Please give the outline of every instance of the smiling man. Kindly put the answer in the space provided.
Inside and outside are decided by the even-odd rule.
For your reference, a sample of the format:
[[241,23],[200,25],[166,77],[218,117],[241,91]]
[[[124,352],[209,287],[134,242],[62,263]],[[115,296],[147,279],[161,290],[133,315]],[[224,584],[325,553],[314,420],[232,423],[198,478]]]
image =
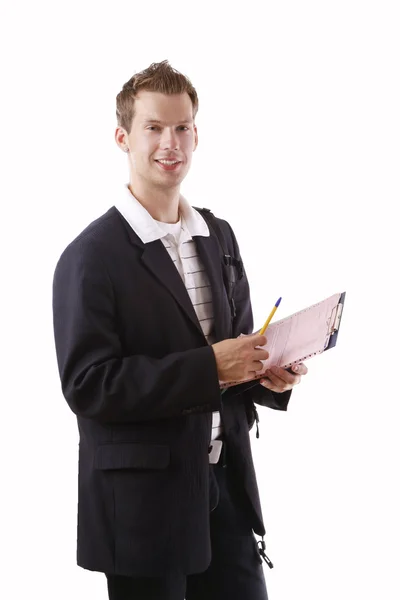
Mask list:
[[179,188],[190,167],[193,153],[198,144],[197,129],[194,123],[193,105],[188,93],[165,94],[141,89],[135,97],[134,111],[135,117],[128,116],[131,121],[130,125],[123,119],[125,127],[118,127],[115,135],[117,143],[124,151],[129,153],[130,179],[130,191],[152,217],[162,222],[176,223],[178,219],[178,210],[180,195]]
[[106,573],[110,600],[267,600],[262,560],[271,565],[265,553],[265,530],[250,447],[249,430],[257,416],[254,403],[286,411],[291,391],[308,369],[300,364],[296,374],[280,369],[271,370],[261,382],[236,386],[221,395],[220,381],[238,380],[253,376],[269,353],[259,348],[267,339],[259,335],[237,336],[253,332],[253,322],[248,283],[235,236],[229,224],[205,211],[194,209],[180,192],[180,185],[189,170],[198,139],[195,121],[198,108],[197,94],[189,79],[163,61],[130,78],[117,97],[116,143],[128,156],[130,184],[122,186],[110,209],[89,225],[63,252],[55,270],[53,290],[54,334],[63,393],[79,424],[78,564],[83,568]]

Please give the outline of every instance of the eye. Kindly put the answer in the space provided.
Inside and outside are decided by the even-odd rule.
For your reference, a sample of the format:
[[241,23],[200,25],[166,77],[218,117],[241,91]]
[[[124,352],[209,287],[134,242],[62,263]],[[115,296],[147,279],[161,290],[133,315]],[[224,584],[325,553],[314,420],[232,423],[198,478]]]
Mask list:
[[184,126],[180,126],[179,129],[183,131],[186,131],[184,130],[188,131],[189,129],[188,127]]
[[155,130],[159,129],[159,127],[157,126],[148,126],[147,129],[152,131]]

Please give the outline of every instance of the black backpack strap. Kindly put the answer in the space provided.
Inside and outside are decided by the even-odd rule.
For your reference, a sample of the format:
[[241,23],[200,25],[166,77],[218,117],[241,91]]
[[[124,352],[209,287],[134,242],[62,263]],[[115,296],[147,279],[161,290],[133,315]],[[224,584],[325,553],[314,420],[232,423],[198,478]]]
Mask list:
[[236,281],[243,277],[243,262],[230,254],[225,239],[218,221],[209,208],[203,208],[193,207],[200,213],[217,236],[222,252],[224,264],[223,277],[231,309],[232,321],[236,315],[236,308],[233,296]]
[[225,239],[218,221],[209,208],[203,208],[193,207],[204,217],[207,223],[215,233],[218,239],[223,253],[224,263],[227,266],[232,267],[237,270],[238,275],[237,279],[241,279],[243,276],[243,266],[242,261],[233,256],[230,255]]
[[[203,216],[209,226],[215,233],[219,241],[224,260],[224,282],[231,308],[232,322],[236,314],[236,309],[233,294],[234,286],[237,280],[243,277],[243,262],[230,255],[225,239],[218,221],[209,208],[203,208],[193,207]],[[249,430],[251,430],[255,422],[257,431],[256,436],[259,439],[259,418],[257,410],[253,401],[249,400],[245,402],[245,407]],[[249,386],[257,385],[258,381]]]

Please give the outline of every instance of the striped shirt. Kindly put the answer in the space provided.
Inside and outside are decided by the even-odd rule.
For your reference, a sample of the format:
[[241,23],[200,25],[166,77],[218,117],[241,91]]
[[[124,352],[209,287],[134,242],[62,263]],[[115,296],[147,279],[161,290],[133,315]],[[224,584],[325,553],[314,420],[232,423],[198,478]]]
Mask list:
[[[125,193],[118,197],[115,206],[128,222],[132,228],[145,244],[160,238],[162,242],[179,273],[186,288],[203,332],[208,343],[212,345],[215,341],[214,332],[214,320],[211,288],[208,276],[197,251],[196,245],[192,237],[193,235],[209,236],[209,229],[202,216],[190,206],[184,197],[180,196],[179,210],[181,217],[178,223],[172,224],[156,221],[132,194],[127,186],[125,186]],[[222,435],[220,412],[213,412],[211,441]]]

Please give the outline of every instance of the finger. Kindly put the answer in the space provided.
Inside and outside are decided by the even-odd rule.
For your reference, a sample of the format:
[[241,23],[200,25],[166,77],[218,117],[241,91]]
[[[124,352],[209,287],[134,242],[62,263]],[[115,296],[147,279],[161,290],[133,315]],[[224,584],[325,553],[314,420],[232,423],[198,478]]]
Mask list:
[[266,360],[268,357],[269,359],[269,352],[265,350],[263,350],[259,348],[255,348],[254,351],[254,359],[259,360]]
[[272,373],[286,383],[290,384],[291,385],[295,385],[300,382],[301,376],[297,374],[291,373],[291,372],[279,367],[274,366],[270,368],[271,373]]
[[260,371],[263,367],[264,366],[262,362],[260,361],[253,361],[250,366],[250,369],[255,372]]
[[288,383],[276,375],[272,370],[266,370],[265,374],[270,381],[276,386],[279,387],[283,387],[287,385]]
[[257,334],[253,334],[247,338],[249,341],[253,346],[254,347],[259,346],[263,346],[267,344],[267,337],[264,335]]
[[[281,391],[286,391],[292,388],[294,384],[281,378],[275,374],[272,370],[268,370],[265,374],[266,374],[268,378],[277,389],[276,391],[283,392]],[[291,376],[294,377],[296,376]]]
[[298,363],[298,364],[293,366],[290,368],[291,370],[292,371],[299,375],[305,375],[308,373],[308,369],[304,363]]

